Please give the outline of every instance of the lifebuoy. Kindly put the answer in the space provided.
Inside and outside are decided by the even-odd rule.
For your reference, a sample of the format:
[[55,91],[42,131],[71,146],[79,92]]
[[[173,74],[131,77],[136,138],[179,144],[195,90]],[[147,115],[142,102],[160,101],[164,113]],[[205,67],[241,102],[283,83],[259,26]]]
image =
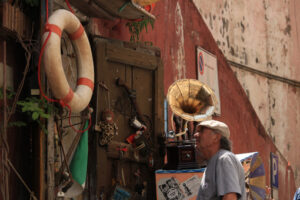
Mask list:
[[[79,112],[86,108],[91,99],[94,87],[94,67],[91,49],[88,38],[80,22],[76,16],[67,10],[60,9],[57,10],[49,17],[48,22],[45,26],[45,31],[42,38],[43,44],[48,37],[48,39],[44,51],[43,59],[46,75],[52,91],[55,98],[59,99],[61,104],[70,106],[73,112]],[[77,86],[75,92],[70,88],[63,69],[61,54],[61,37],[62,31],[66,31],[72,41],[77,57],[77,63],[78,67],[77,72]],[[47,36],[51,32],[50,38]]]

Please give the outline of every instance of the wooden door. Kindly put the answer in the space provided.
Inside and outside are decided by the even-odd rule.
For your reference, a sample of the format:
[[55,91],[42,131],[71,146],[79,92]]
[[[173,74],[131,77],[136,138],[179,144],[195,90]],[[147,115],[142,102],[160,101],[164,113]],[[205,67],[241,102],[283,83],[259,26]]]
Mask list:
[[[113,114],[113,121],[116,125],[118,134],[112,137],[112,141],[107,144],[102,146],[97,145],[96,158],[96,167],[95,169],[97,185],[95,189],[98,197],[102,195],[103,199],[109,199],[114,192],[116,186],[130,193],[132,199],[141,199],[138,193],[141,193],[141,187],[145,186],[146,199],[155,199],[155,181],[154,170],[161,167],[163,159],[159,150],[157,138],[163,135],[163,101],[164,97],[163,76],[163,66],[160,57],[160,49],[153,47],[147,47],[142,45],[125,42],[110,40],[102,38],[96,38],[94,41],[94,49],[96,72],[95,96],[96,118],[95,123],[100,122],[103,111],[110,110]],[[137,144],[138,139],[132,144],[127,143],[127,138],[135,134],[137,129],[130,125],[130,122],[135,115],[139,121],[146,126],[146,130],[141,132],[147,148],[146,151],[140,151],[141,145]],[[96,144],[103,133],[95,130],[97,140]],[[117,84],[117,80],[122,81],[126,87],[121,86]],[[134,105],[134,100],[136,103],[136,108]]]

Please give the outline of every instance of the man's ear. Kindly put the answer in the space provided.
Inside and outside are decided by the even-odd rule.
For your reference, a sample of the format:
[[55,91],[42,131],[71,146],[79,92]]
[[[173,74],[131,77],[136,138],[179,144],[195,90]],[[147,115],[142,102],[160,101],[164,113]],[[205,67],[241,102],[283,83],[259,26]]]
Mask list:
[[222,137],[219,133],[215,133],[217,134],[214,134],[214,139],[216,142],[221,140],[221,136]]

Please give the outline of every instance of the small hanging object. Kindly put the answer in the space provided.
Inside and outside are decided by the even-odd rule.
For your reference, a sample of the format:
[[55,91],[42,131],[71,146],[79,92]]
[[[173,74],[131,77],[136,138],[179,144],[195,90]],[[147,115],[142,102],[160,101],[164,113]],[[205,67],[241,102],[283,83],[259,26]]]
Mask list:
[[138,199],[144,199],[146,198],[145,193],[147,182],[142,180],[142,174],[140,170],[141,169],[137,169],[137,170],[134,174],[136,177],[136,183],[134,189],[135,192],[137,196],[134,196]]
[[139,121],[135,115],[134,117],[130,119],[130,123],[129,121],[131,127],[135,128],[137,130],[146,129],[145,125],[141,124],[143,123]]
[[150,153],[148,159],[148,167],[153,168],[154,166],[154,162],[153,153]]
[[138,131],[134,137],[134,141],[133,145],[135,149],[139,152],[140,155],[144,157],[148,155],[149,153],[149,146],[145,137],[142,132],[143,131]]
[[147,140],[144,135],[144,133],[147,129],[146,126],[142,125],[141,125],[140,129],[136,131],[136,132],[132,134],[128,137],[126,139],[127,142],[132,145],[137,152],[142,156],[147,156],[149,152],[149,146]]
[[140,169],[137,169],[136,173],[135,171],[134,173],[136,182],[134,188],[134,193],[135,191],[134,196],[135,198],[133,199],[139,199],[143,200],[146,199],[147,182],[142,179],[144,178],[143,175],[145,175],[141,173]]
[[65,172],[62,174],[60,187],[63,193],[64,193],[73,185],[73,181],[68,172]]
[[118,147],[116,150],[119,151],[119,157],[120,155],[119,159],[122,160],[124,157],[124,155],[127,151],[128,153],[128,148],[123,146]]
[[101,113],[101,119],[95,126],[95,131],[99,132],[100,134],[98,140],[98,142],[99,146],[103,146],[109,144],[112,139],[115,135],[118,135],[118,128],[116,124],[113,120],[113,112],[109,111],[111,110],[107,110]]
[[113,194],[112,199],[121,200],[129,200],[131,196],[131,193],[125,189],[120,187],[121,186],[116,186],[116,187]]

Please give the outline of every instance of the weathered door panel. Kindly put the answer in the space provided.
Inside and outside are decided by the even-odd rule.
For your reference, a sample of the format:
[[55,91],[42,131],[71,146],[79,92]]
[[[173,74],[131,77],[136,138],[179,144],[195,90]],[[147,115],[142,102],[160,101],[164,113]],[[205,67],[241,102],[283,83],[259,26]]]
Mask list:
[[[114,113],[114,121],[118,128],[118,133],[107,146],[97,146],[97,160],[96,164],[97,186],[98,197],[102,191],[105,199],[108,199],[117,185],[129,191],[134,199],[141,199],[134,194],[136,185],[143,182],[147,182],[147,199],[155,199],[155,188],[154,173],[155,167],[160,167],[162,158],[158,156],[157,136],[163,134],[163,67],[160,58],[160,53],[159,49],[152,47],[147,47],[130,43],[118,41],[114,41],[102,38],[95,38],[94,45],[96,73],[96,82],[103,85],[96,89],[97,95],[96,104],[96,121],[101,120],[101,113],[109,108]],[[136,115],[134,107],[125,88],[116,84],[117,79],[121,80],[129,87],[130,91],[134,90],[137,106],[142,119],[147,127],[147,131],[144,133],[151,152],[155,161],[154,167],[148,167],[148,160],[150,153],[143,157],[138,153],[132,145],[127,143],[126,139],[137,130],[131,127],[129,122],[132,117]],[[134,175],[140,170],[140,176]],[[126,149],[122,154],[120,149]],[[103,86],[108,87],[108,92]],[[98,138],[101,133],[96,133]]]

